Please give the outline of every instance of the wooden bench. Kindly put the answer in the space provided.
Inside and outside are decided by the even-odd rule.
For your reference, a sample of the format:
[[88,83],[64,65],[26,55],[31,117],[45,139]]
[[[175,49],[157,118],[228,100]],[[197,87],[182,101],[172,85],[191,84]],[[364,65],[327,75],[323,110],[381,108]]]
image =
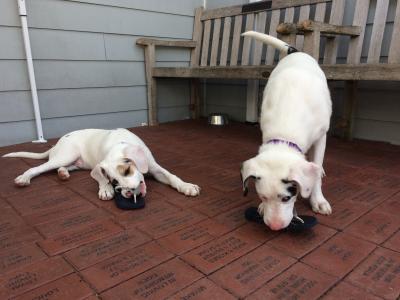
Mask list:
[[[400,2],[396,5],[395,20],[392,30],[387,60],[381,60],[381,49],[388,10],[389,0],[377,0],[376,10],[372,26],[371,40],[364,39],[370,0],[355,0],[355,12],[350,26],[343,25],[345,0],[274,0],[208,10],[197,8],[195,12],[193,36],[192,40],[179,41],[175,40],[170,41],[141,38],[137,40],[137,44],[144,46],[146,71],[149,125],[157,125],[156,78],[191,78],[191,98],[190,102],[191,116],[197,119],[200,109],[199,78],[250,79],[262,79],[267,80],[278,59],[276,50],[250,38],[239,36],[243,31],[254,30],[276,36],[318,59],[328,79],[345,81],[347,99],[342,127],[346,127],[347,136],[351,137],[357,85],[358,80],[400,80]],[[181,47],[191,49],[190,67],[155,67],[155,51],[157,47]],[[346,61],[336,61],[340,36],[346,36],[348,47]],[[367,48],[367,54],[362,57],[362,53]]]

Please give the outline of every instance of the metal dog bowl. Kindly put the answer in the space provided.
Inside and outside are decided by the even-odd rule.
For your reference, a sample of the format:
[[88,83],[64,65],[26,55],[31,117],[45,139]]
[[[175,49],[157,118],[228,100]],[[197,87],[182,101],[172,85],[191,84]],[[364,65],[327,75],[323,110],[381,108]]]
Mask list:
[[210,114],[208,118],[208,124],[211,125],[220,126],[227,125],[229,121],[228,122],[228,117],[226,114],[218,113],[212,113],[214,114]]

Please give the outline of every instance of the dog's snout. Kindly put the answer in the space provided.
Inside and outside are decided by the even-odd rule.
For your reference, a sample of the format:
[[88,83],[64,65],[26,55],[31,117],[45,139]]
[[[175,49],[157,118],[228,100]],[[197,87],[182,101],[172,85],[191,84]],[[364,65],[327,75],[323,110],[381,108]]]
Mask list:
[[269,225],[270,229],[275,231],[280,230],[284,228],[284,223],[282,222],[274,222],[270,224]]

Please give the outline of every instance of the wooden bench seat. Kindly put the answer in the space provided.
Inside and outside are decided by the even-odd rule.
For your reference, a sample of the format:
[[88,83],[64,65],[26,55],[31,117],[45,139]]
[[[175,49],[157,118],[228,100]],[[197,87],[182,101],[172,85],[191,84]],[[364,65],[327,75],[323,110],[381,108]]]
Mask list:
[[[145,48],[145,58],[149,117],[149,125],[157,125],[156,78],[189,78],[191,82],[191,111],[194,118],[199,116],[200,99],[199,92],[199,79],[204,78],[267,80],[278,60],[279,53],[276,49],[241,35],[243,31],[253,30],[276,36],[317,59],[329,80],[342,80],[346,82],[346,94],[349,99],[346,103],[343,125],[347,128],[347,136],[351,138],[356,96],[357,80],[400,80],[400,3],[396,3],[395,19],[390,32],[390,44],[386,61],[381,59],[381,52],[389,4],[389,0],[377,0],[372,23],[367,21],[370,4],[370,0],[355,0],[354,14],[350,23],[344,19],[346,0],[269,0],[244,5],[240,5],[208,10],[196,8],[192,41],[162,40],[142,38],[137,40],[137,44]],[[155,52],[157,47],[177,47],[191,49],[190,67],[157,67],[155,61]],[[339,43],[343,36],[347,39],[347,55],[345,61],[337,59]],[[368,26],[371,31],[371,39],[366,39],[364,35]]]

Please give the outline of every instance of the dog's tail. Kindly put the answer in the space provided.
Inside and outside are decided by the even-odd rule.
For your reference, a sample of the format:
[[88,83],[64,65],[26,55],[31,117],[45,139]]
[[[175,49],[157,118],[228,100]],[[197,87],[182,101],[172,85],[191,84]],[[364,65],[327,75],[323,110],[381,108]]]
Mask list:
[[294,53],[299,51],[294,47],[275,37],[265,34],[253,31],[248,31],[243,33],[242,32],[242,36],[247,36],[252,37],[266,44],[278,49],[278,50],[284,54],[289,54]]
[[42,153],[24,152],[14,152],[3,155],[2,157],[14,157],[23,158],[40,159],[44,159],[49,157],[49,154],[50,150],[47,151]]

